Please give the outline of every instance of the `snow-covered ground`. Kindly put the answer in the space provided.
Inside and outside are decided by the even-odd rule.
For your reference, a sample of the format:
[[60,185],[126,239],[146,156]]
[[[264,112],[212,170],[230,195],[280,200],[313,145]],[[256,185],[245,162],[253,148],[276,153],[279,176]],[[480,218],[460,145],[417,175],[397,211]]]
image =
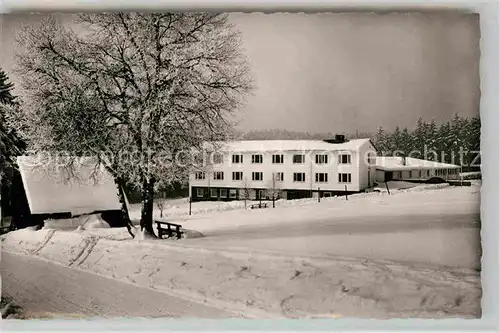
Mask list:
[[452,271],[437,270],[417,265],[408,266],[386,261],[373,261],[341,258],[329,259],[284,256],[255,252],[222,251],[183,246],[182,242],[122,240],[121,235],[101,237],[83,232],[54,231],[46,229],[38,231],[24,230],[10,233],[2,239],[4,250],[38,256],[65,265],[89,271],[112,278],[165,291],[174,295],[221,308],[242,311],[248,316],[261,317],[347,316],[384,318],[391,317],[437,317],[442,316],[473,317],[479,315],[481,292],[478,273],[470,270]]
[[[368,260],[356,258],[356,246],[350,244],[352,255],[344,257],[320,257],[279,254],[256,250],[219,249],[204,247],[202,242],[195,246],[187,241],[151,240],[132,240],[125,229],[90,229],[79,228],[77,232],[48,229],[37,231],[30,229],[11,232],[1,237],[4,250],[36,256],[112,278],[160,290],[188,299],[227,309],[243,311],[247,316],[262,317],[318,317],[347,316],[384,318],[391,317],[476,317],[480,315],[481,286],[479,273],[471,269],[454,269],[422,264],[404,264],[386,260]],[[321,203],[311,200],[285,202],[274,209],[248,210],[238,209],[179,217],[186,228],[210,233],[215,231],[266,225],[284,226],[288,223],[334,217],[371,216],[398,216],[402,211],[418,215],[472,213],[479,212],[479,185],[436,189],[420,187],[396,192],[390,195],[386,193],[369,193],[343,198],[324,199]]]
[[[191,205],[191,216],[208,214],[206,213],[232,211],[245,209],[245,201],[231,201],[227,202],[221,201],[203,201],[201,202],[193,202]],[[163,200],[163,217],[168,219],[174,217],[185,217],[189,216],[189,198],[179,198],[177,199],[169,199]],[[426,191],[430,189],[437,189],[447,187],[447,184],[439,184],[435,185],[425,184],[421,185],[413,183],[394,181],[388,182],[388,184],[391,194],[407,192],[408,191]],[[317,198],[307,198],[309,199],[286,200],[277,200],[275,203],[276,207],[302,206],[317,203]],[[140,217],[141,204],[131,204],[129,213],[132,220],[138,221]],[[350,200],[354,200],[363,199],[369,197],[377,197],[377,193],[361,193],[348,196]],[[340,197],[322,198],[321,200],[331,201],[336,200],[344,201],[346,196],[338,196]],[[373,189],[383,193],[387,193],[386,186],[382,184]],[[154,210],[154,216],[160,219],[160,210],[155,203]],[[247,201],[246,206],[248,210],[251,205],[260,201]]]
[[[274,208],[247,210],[236,208],[239,202],[230,202],[226,203],[231,209],[219,211],[215,208],[204,213],[190,216],[170,214],[165,219],[171,221],[178,221],[186,228],[203,232],[223,229],[274,224],[278,224],[335,218],[369,216],[396,216],[404,214],[426,215],[440,214],[479,213],[479,198],[480,186],[462,187],[453,187],[440,184],[419,186],[404,190],[392,191],[390,195],[386,192],[363,193],[349,196],[347,200],[343,197],[324,198],[318,203],[317,199],[309,199],[282,201]],[[213,207],[213,203],[207,202],[207,207]]]

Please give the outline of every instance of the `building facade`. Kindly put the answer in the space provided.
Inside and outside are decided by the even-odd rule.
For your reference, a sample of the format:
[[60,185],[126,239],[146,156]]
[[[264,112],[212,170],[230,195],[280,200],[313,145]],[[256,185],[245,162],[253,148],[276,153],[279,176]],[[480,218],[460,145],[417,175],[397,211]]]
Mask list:
[[290,199],[319,196],[325,197],[334,195],[356,193],[370,187],[375,180],[376,151],[369,139],[360,139],[345,141],[341,138],[336,140],[327,141],[315,140],[278,140],[256,141],[237,141],[225,143],[207,154],[208,158],[203,165],[190,175],[189,189],[192,201],[217,200],[247,200],[282,198]]

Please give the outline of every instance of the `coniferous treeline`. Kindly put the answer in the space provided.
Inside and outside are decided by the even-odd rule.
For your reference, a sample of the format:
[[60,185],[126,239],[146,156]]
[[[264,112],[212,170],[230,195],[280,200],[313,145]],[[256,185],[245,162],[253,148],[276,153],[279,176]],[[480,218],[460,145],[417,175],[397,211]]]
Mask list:
[[456,115],[450,121],[437,125],[434,120],[429,121],[419,118],[414,129],[402,128],[396,127],[395,131],[389,132],[385,131],[381,126],[372,140],[379,151],[379,155],[390,156],[404,156],[424,159],[446,163],[450,163],[463,166],[463,171],[478,171],[480,168],[480,132],[481,124],[479,116],[469,118]]
[[469,118],[455,115],[452,119],[439,125],[433,120],[427,121],[420,117],[414,128],[404,128],[398,127],[390,132],[379,126],[376,133],[363,132],[353,133],[313,133],[280,129],[274,129],[254,130],[242,133],[237,133],[236,139],[243,140],[321,140],[331,138],[336,134],[344,134],[347,139],[364,138],[371,138],[379,151],[379,155],[390,156],[397,155],[424,159],[446,163],[450,163],[464,166],[463,170],[480,171],[480,129],[481,125],[479,116]]
[[25,143],[18,134],[15,129],[7,122],[8,114],[16,111],[19,104],[17,97],[13,93],[14,85],[10,81],[6,73],[0,67],[0,177],[9,168],[14,167],[14,159],[23,152],[26,147]]

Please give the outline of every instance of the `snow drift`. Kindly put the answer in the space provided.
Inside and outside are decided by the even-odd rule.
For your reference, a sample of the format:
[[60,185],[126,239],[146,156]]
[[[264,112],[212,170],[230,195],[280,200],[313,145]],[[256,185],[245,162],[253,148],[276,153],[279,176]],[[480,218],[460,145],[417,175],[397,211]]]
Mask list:
[[127,230],[107,229],[109,234],[99,235],[95,230],[76,232],[49,230],[23,230],[12,232],[1,237],[4,250],[38,256],[68,266],[88,271],[111,278],[159,290],[177,296],[232,311],[242,312],[247,316],[260,318],[275,317],[295,318],[344,316],[386,318],[399,317],[476,317],[480,315],[481,288],[478,273],[471,270],[444,271],[422,266],[407,266],[387,261],[373,261],[345,258],[319,258],[276,255],[259,251],[212,250],[184,245],[180,242],[122,239]]
[[[455,269],[424,264],[404,264],[383,260],[370,260],[341,257],[325,257],[280,255],[253,249],[206,248],[181,241],[132,239],[125,228],[111,228],[65,231],[46,228],[38,231],[27,229],[13,232],[0,236],[4,250],[36,256],[78,269],[82,269],[111,278],[155,289],[191,300],[229,310],[242,312],[247,316],[260,318],[273,317],[301,318],[342,316],[383,318],[406,317],[448,317],[475,318],[481,315],[481,291],[480,273],[472,269]],[[273,209],[228,211],[224,213],[214,212],[192,217],[180,224],[197,231],[287,223],[336,216],[398,216],[402,210],[418,215],[468,213],[479,211],[479,187],[444,188],[438,191],[430,191],[421,187],[397,191],[395,195],[366,193],[350,197],[348,201],[335,198],[326,199],[321,202],[299,201]]]

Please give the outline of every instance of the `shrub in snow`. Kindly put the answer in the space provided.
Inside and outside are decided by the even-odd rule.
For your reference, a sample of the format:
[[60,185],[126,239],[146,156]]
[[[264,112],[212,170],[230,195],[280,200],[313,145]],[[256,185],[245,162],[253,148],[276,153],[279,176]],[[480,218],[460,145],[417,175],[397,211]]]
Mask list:
[[182,238],[190,239],[195,238],[200,238],[205,236],[200,232],[194,230],[190,230],[182,229],[183,233]]
[[465,173],[461,173],[460,176],[461,176],[463,180],[478,180],[482,179],[482,177],[481,172],[467,172]]

